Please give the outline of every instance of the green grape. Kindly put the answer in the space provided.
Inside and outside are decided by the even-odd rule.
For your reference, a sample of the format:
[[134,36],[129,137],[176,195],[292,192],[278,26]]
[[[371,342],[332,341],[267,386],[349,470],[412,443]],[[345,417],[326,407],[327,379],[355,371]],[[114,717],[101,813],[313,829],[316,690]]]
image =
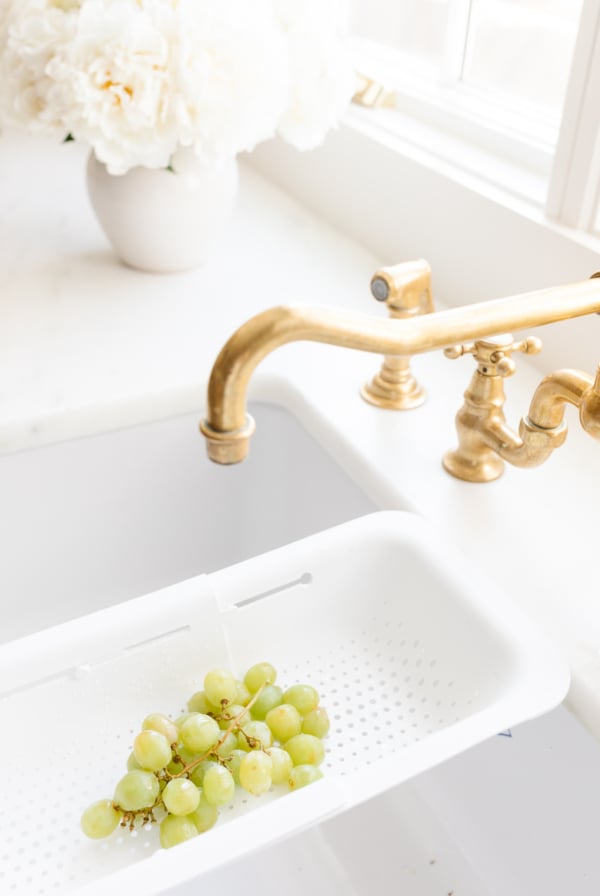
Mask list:
[[231,754],[237,747],[238,740],[236,734],[232,731],[226,734],[223,741],[216,750],[217,754],[222,758],[225,758]]
[[285,703],[267,712],[266,721],[275,739],[283,743],[300,733],[302,729],[302,719],[297,709],[290,704]]
[[133,752],[132,752],[128,758],[127,763],[127,770],[130,771],[141,768],[140,764],[137,761]]
[[133,746],[133,752],[134,756],[141,768],[150,771],[158,771],[164,768],[168,765],[172,758],[171,747],[169,742],[165,735],[153,730],[145,730],[136,736]]
[[273,747],[267,751],[272,760],[272,784],[282,784],[288,780],[293,767],[292,759],[284,749],[277,747]]
[[170,745],[177,743],[178,737],[178,730],[174,722],[165,715],[158,713],[153,713],[145,718],[142,724],[142,730],[148,729],[156,731],[164,735],[167,739]]
[[242,787],[250,793],[257,796],[265,792],[270,789],[272,782],[272,770],[273,764],[270,756],[260,751],[252,751],[243,758],[240,765],[239,773],[240,783]]
[[172,775],[178,775],[183,769],[183,764],[177,762],[174,758],[165,769]]
[[158,780],[155,775],[148,771],[142,770],[134,770],[127,773],[118,783],[115,790],[114,799],[119,808],[125,811],[136,811],[153,806],[159,794],[160,789]]
[[322,771],[314,765],[298,765],[294,767],[289,777],[288,782],[291,789],[298,789],[308,785],[323,777]]
[[234,779],[230,771],[226,768],[215,763],[212,768],[208,769],[204,777],[203,786],[203,794],[206,802],[213,806],[217,807],[229,803],[233,798],[235,791],[235,784]]
[[[270,728],[265,722],[253,720],[245,723],[241,727],[247,738],[241,731],[238,736],[238,748],[247,751],[270,747],[272,743],[272,734]],[[252,746],[248,743],[247,737],[252,738],[258,742]]]
[[204,691],[207,698],[210,702],[216,706],[222,706],[224,701],[228,703],[233,701],[237,692],[236,680],[230,672],[220,669],[216,669],[208,672],[205,677],[204,682]]
[[329,717],[325,709],[321,707],[317,707],[307,713],[304,717],[302,725],[302,733],[309,734],[321,738],[325,737],[329,731],[330,725]]
[[116,809],[111,800],[100,800],[89,806],[84,812],[81,819],[81,827],[84,834],[93,839],[100,839],[109,836],[115,829],[118,825],[122,817],[122,812]]
[[191,711],[182,714],[176,719],[174,723],[179,731],[186,720],[197,713]]
[[324,746],[321,740],[313,735],[305,734],[299,734],[292,738],[284,744],[284,748],[289,754],[295,766],[302,765],[318,765],[323,761],[325,754]]
[[312,687],[308,685],[294,685],[285,691],[283,697],[284,703],[288,703],[296,707],[296,708],[301,715],[305,715],[309,712],[317,707],[319,702],[319,696],[316,690]]
[[228,760],[227,765],[233,776],[236,785],[240,785],[239,774],[239,769],[243,758],[247,755],[247,751],[236,749],[227,758]]
[[205,798],[204,793],[202,793],[198,807],[190,816],[194,823],[198,832],[203,833],[211,829],[215,824],[218,818],[218,808],[209,804]]
[[244,752],[250,752],[251,748],[243,734],[240,733],[237,737],[237,750]]
[[269,711],[282,703],[282,689],[276,685],[266,685],[251,708],[253,718],[259,720],[264,720]]
[[208,714],[216,711],[217,707],[210,703],[204,691],[198,691],[191,696],[187,703],[187,708],[190,713],[197,713]]
[[240,704],[230,703],[219,713],[223,718],[219,719],[219,725],[222,730],[226,730],[234,719],[241,715],[240,722],[250,719],[250,711],[245,711],[245,707]]
[[184,816],[188,815],[196,809],[199,803],[200,797],[200,793],[198,789],[192,781],[186,778],[180,778],[169,781],[166,785],[162,793],[162,798],[167,810],[171,815],[178,816]]
[[269,663],[264,662],[254,665],[249,669],[244,678],[244,684],[253,695],[263,684],[274,684],[277,674],[275,668]]
[[199,831],[192,817],[167,815],[160,824],[160,842],[162,847],[166,849],[170,848],[186,841],[198,835]]
[[214,760],[206,759],[201,762],[195,767],[191,773],[191,779],[197,787],[202,787],[203,782],[206,771],[215,764]]
[[183,744],[186,748],[201,754],[205,752],[215,745],[219,738],[220,731],[218,723],[212,717],[199,713],[193,715],[184,722],[180,729],[180,737]]
[[246,686],[242,681],[236,680],[236,694],[234,700],[235,703],[245,706],[247,705],[251,698],[251,694],[249,690]]

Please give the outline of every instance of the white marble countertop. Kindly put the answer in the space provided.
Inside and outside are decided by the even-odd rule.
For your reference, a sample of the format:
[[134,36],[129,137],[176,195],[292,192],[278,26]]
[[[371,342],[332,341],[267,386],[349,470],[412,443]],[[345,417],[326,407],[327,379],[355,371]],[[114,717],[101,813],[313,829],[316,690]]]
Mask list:
[[[243,166],[238,207],[226,238],[208,265],[198,272],[168,276],[146,275],[118,265],[89,209],[84,184],[84,153],[75,145],[58,146],[6,135],[0,139],[0,168],[3,180],[0,215],[0,451],[9,452],[203,407],[205,386],[212,362],[224,340],[240,323],[261,309],[284,302],[337,305],[383,314],[368,293],[368,280],[381,261],[310,213],[250,169]],[[572,664],[573,685],[567,702],[576,714],[600,739],[600,605],[596,555],[600,516],[600,467],[597,445],[581,432],[573,413],[568,442],[547,464],[532,471],[509,468],[499,481],[483,486],[459,482],[442,471],[440,457],[455,441],[453,419],[470,375],[468,361],[449,362],[440,355],[419,357],[413,366],[428,388],[429,400],[419,411],[403,414],[381,412],[359,400],[358,387],[378,369],[379,360],[365,354],[303,343],[282,348],[264,362],[251,388],[256,396],[277,398],[282,383],[297,415],[383,508],[411,508],[425,515],[476,565],[503,586],[507,594],[562,645]],[[541,373],[519,358],[517,375],[509,382],[507,415],[514,424],[525,411]]]

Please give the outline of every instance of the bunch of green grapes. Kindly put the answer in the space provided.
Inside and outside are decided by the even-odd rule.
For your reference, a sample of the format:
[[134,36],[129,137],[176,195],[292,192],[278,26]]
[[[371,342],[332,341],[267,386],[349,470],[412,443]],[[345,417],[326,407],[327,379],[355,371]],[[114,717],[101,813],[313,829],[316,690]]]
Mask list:
[[204,680],[204,689],[193,694],[187,705],[188,711],[174,721],[160,713],[151,714],[142,722],[142,730],[135,738],[126,773],[117,784],[113,799],[100,800],[86,809],[81,820],[82,829],[87,836],[97,839],[108,836],[119,826],[134,830],[136,825],[160,823],[160,844],[167,849],[208,830],[217,822],[219,807],[231,802],[237,786],[258,797],[274,785],[288,785],[290,789],[301,788],[323,777],[320,768],[325,752],[322,740],[330,730],[327,711],[319,705],[319,695],[311,685],[298,684],[284,690],[276,684],[276,671],[270,663],[260,663],[251,667],[241,682],[226,670],[216,669],[208,672]]

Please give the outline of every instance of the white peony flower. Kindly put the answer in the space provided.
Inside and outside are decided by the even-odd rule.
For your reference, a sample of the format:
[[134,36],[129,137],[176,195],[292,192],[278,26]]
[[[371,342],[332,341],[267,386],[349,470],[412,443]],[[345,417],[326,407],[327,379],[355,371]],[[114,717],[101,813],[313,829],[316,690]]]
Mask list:
[[63,113],[55,88],[55,83],[47,73],[48,66],[65,45],[74,37],[76,22],[74,14],[68,14],[44,0],[35,0],[25,3],[14,1],[9,7],[4,26],[2,55],[0,65],[0,108],[4,112],[3,117],[9,123],[64,136]]
[[88,142],[113,174],[123,173],[133,166],[166,167],[179,146],[193,146],[199,154],[233,156],[274,135],[277,131],[301,148],[316,145],[335,122],[351,94],[348,62],[341,43],[342,0],[279,0],[67,0],[0,0],[0,120],[35,130]]
[[290,78],[290,93],[286,110],[279,124],[278,131],[284,139],[302,150],[313,148],[321,143],[326,133],[338,120],[350,101],[356,86],[356,79],[344,38],[348,29],[349,7],[345,0],[273,0],[276,15],[287,37]]

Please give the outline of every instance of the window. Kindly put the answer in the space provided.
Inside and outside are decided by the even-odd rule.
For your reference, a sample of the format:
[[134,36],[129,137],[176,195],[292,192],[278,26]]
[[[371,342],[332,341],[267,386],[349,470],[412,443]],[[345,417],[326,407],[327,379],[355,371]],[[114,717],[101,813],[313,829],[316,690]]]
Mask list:
[[559,222],[600,236],[600,0],[371,0],[353,0],[352,28],[358,68],[393,91],[395,109],[375,112],[381,126],[421,145],[531,201]]

